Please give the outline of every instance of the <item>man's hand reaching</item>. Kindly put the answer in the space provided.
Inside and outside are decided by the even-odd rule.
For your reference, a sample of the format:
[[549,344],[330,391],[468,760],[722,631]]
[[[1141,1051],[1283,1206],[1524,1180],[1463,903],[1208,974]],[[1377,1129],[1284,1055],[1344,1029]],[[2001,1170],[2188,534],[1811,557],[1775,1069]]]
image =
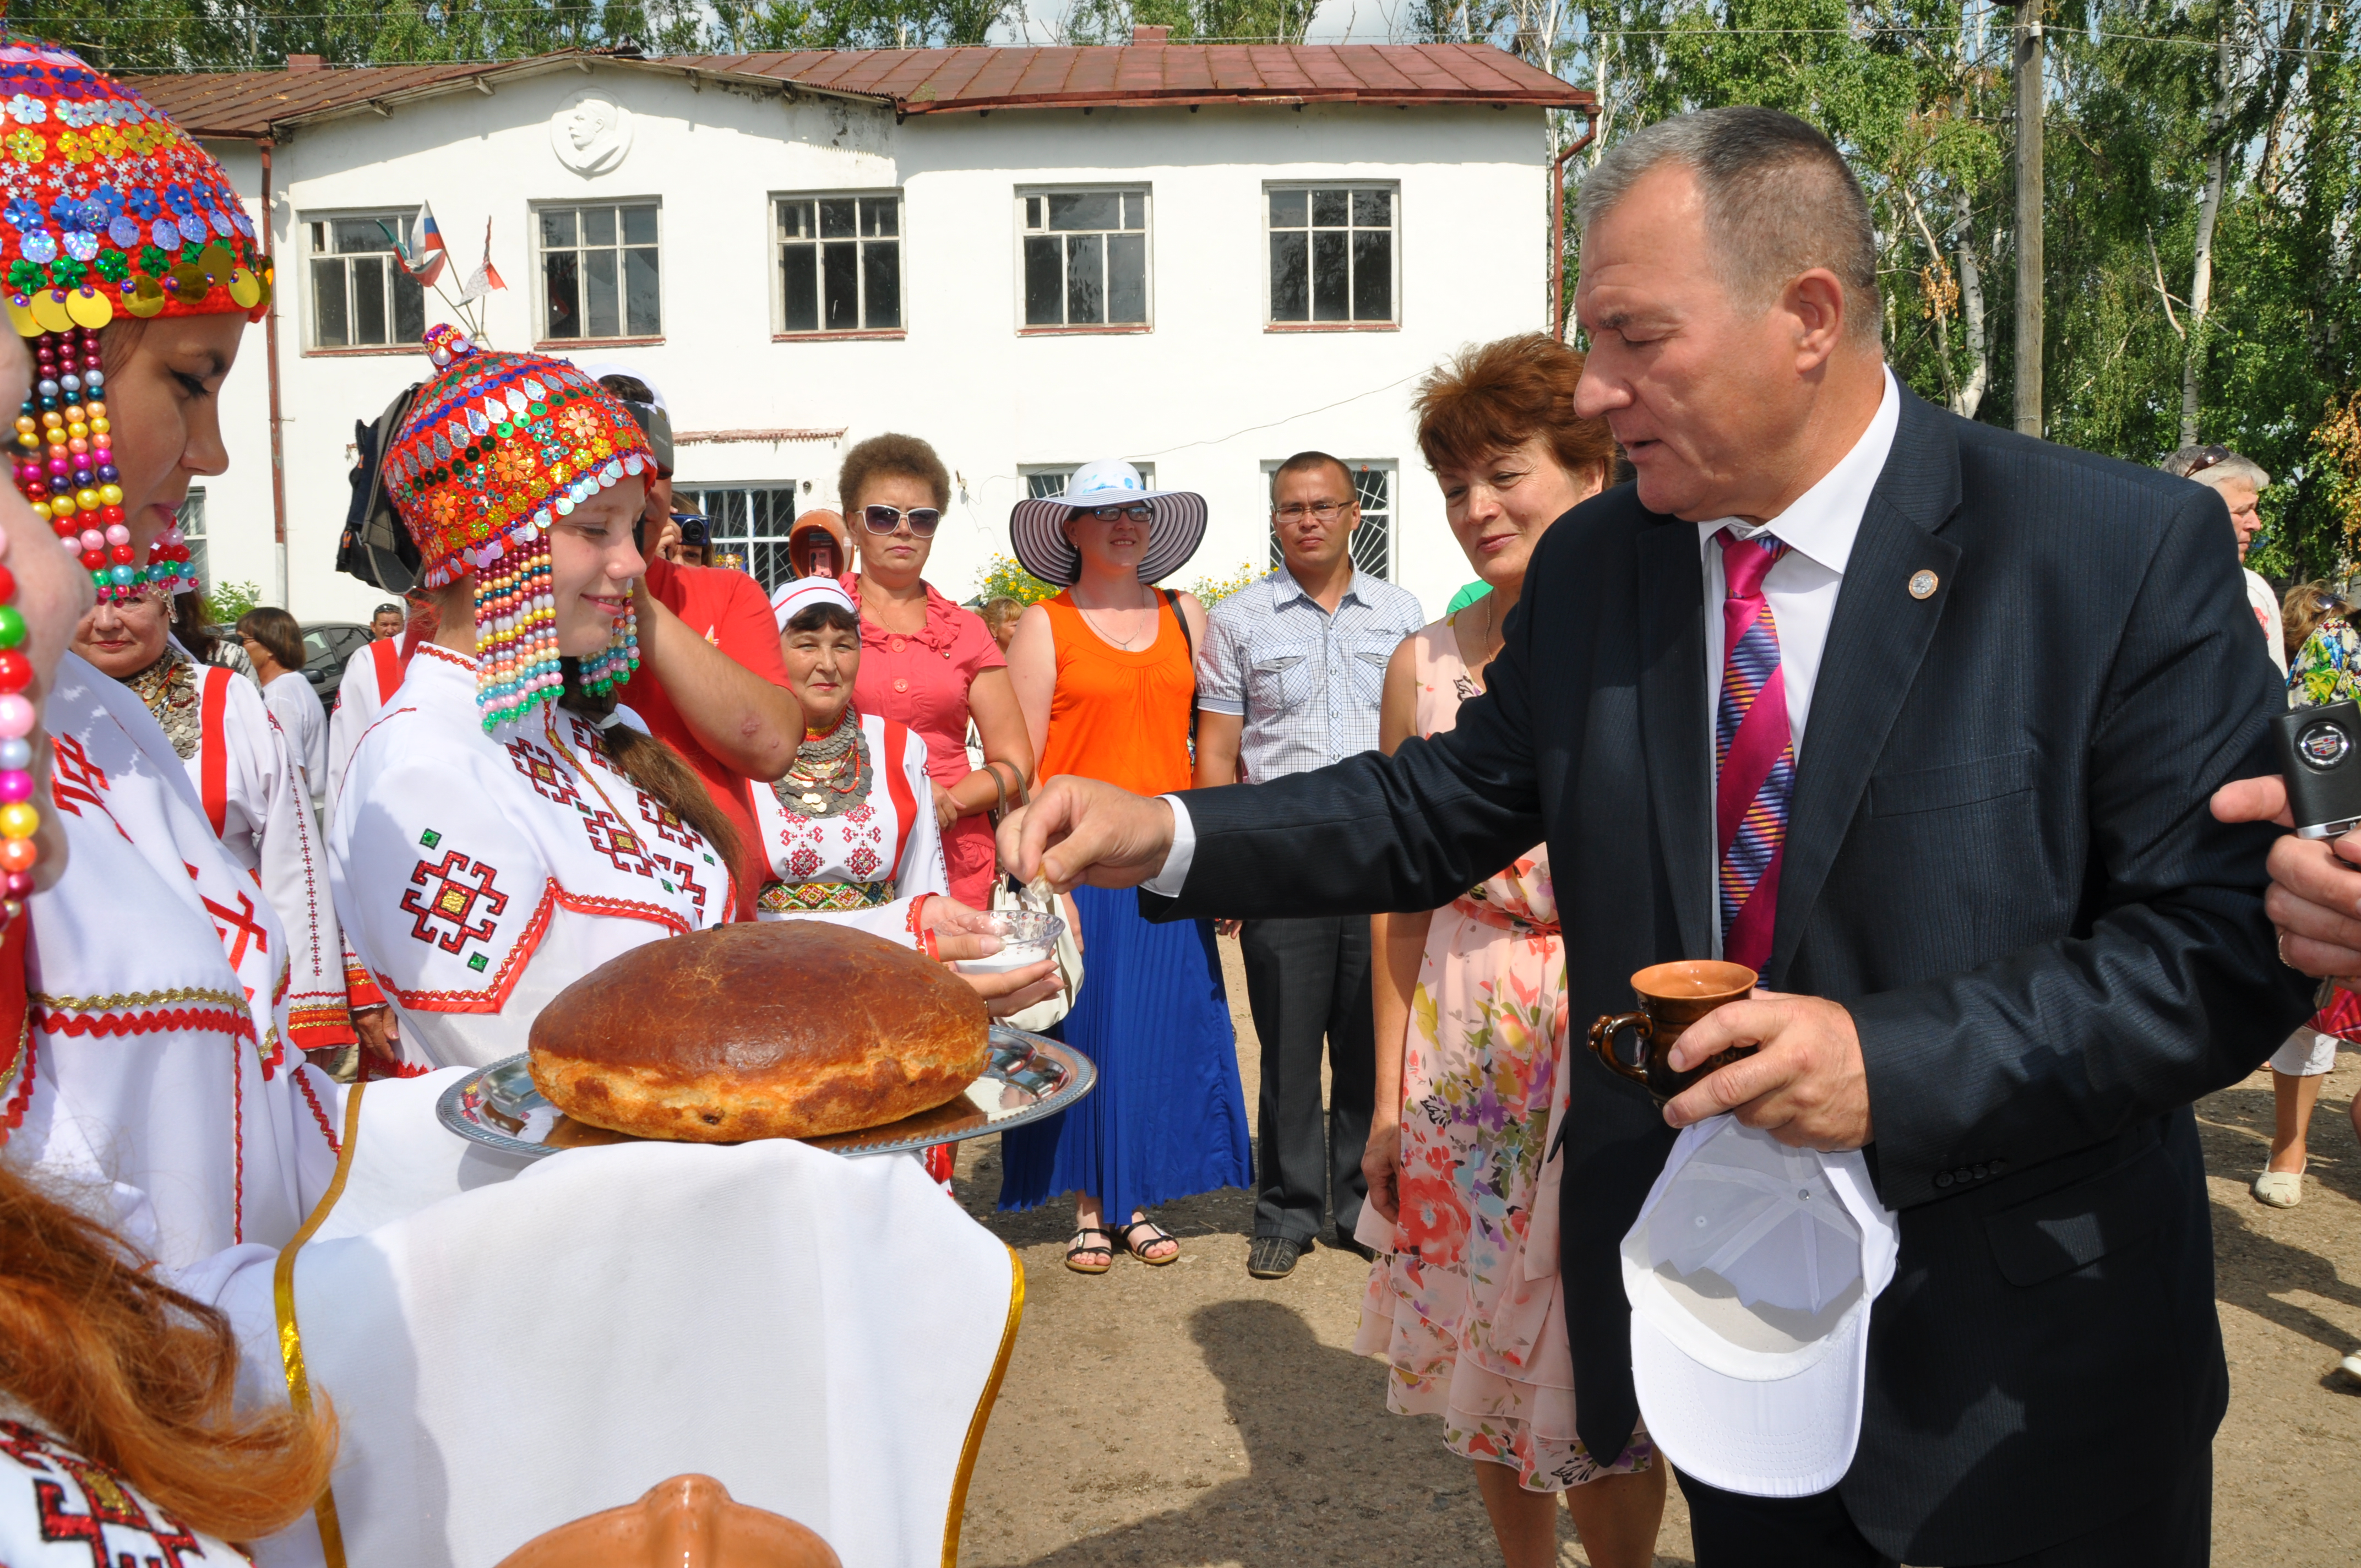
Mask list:
[[1158,873],[1172,850],[1174,819],[1171,806],[1159,798],[1141,797],[1105,783],[1063,774],[1038,788],[1030,803],[1010,815],[999,828],[997,841],[1001,862],[1023,883],[1045,874],[1054,889],[1062,893],[1080,883],[1113,888],[1135,887]]

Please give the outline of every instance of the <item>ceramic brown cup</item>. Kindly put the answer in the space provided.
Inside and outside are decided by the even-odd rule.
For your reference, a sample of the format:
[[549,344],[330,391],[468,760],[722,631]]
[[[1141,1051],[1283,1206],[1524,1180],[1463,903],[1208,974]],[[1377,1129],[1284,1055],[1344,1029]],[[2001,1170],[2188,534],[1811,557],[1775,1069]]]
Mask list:
[[[1650,966],[1631,977],[1640,1011],[1598,1018],[1588,1035],[1591,1049],[1611,1069],[1647,1087],[1661,1102],[1679,1094],[1710,1071],[1754,1052],[1752,1046],[1730,1048],[1688,1071],[1675,1071],[1669,1064],[1670,1048],[1688,1026],[1720,1006],[1750,997],[1758,977],[1754,971],[1736,963],[1719,960],[1681,960]],[[1618,1036],[1630,1030],[1641,1048],[1635,1060],[1618,1050]]]

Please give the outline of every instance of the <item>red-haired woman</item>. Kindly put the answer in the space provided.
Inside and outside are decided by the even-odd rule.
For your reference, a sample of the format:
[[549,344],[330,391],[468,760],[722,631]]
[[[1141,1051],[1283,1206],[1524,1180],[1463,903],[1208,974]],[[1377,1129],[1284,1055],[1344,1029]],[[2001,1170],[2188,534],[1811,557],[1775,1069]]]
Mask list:
[[[1361,1239],[1382,1245],[1369,1276],[1357,1348],[1389,1362],[1389,1404],[1396,1412],[1442,1415],[1447,1445],[1470,1460],[1509,1568],[1555,1563],[1556,1494],[1563,1492],[1593,1564],[1641,1568],[1651,1561],[1665,1483],[1643,1437],[1620,1455],[1592,1455],[1576,1435],[1572,1369],[1556,1264],[1556,1168],[1543,1168],[1556,1108],[1565,1105],[1565,964],[1546,848],[1539,846],[1448,905],[1430,914],[1372,916],[1378,1090],[1364,1165],[1378,1226],[1365,1219]],[[1443,490],[1449,526],[1489,594],[1404,640],[1389,665],[1380,706],[1381,748],[1451,728],[1460,703],[1478,693],[1540,537],[1559,517],[1605,487],[1615,448],[1603,422],[1572,414],[1582,356],[1539,334],[1470,349],[1422,381],[1415,402],[1421,447]]]
[[249,1560],[228,1541],[250,1541],[275,1532],[305,1513],[326,1485],[336,1442],[334,1420],[323,1408],[300,1415],[285,1405],[242,1416],[232,1411],[239,1346],[222,1313],[174,1289],[141,1261],[124,1238],[32,1184],[9,1163],[0,1160],[0,1562],[21,1567],[72,1562],[177,1563],[183,1568],[242,1568]]

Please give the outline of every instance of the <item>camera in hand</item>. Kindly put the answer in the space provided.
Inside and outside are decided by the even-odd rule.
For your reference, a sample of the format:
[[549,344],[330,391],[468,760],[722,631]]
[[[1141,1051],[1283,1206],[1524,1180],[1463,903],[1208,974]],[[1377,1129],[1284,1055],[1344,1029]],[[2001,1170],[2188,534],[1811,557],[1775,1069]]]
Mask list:
[[2335,838],[2361,825],[2361,705],[2346,700],[2276,715],[2271,720],[2293,820],[2300,836],[2309,839]]

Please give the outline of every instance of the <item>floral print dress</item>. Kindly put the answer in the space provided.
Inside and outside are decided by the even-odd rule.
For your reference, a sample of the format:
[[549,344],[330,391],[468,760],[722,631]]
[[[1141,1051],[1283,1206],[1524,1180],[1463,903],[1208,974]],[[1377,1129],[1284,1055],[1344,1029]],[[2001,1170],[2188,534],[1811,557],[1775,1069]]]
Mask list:
[[[1440,1415],[1453,1453],[1514,1467],[1527,1490],[1555,1492],[1607,1475],[1647,1468],[1653,1451],[1642,1433],[1610,1464],[1601,1464],[1576,1438],[1570,1352],[1556,1264],[1556,1173],[1543,1168],[1551,1135],[1562,1108],[1567,1026],[1565,959],[1546,850],[1539,847],[1433,915],[1413,996],[1402,1073],[1400,1213],[1389,1247],[1376,1257],[1366,1289],[1356,1350],[1389,1362],[1388,1405],[1395,1413]],[[1425,736],[1451,727],[1460,702],[1476,693],[1448,618],[1413,634],[1417,730]]]

